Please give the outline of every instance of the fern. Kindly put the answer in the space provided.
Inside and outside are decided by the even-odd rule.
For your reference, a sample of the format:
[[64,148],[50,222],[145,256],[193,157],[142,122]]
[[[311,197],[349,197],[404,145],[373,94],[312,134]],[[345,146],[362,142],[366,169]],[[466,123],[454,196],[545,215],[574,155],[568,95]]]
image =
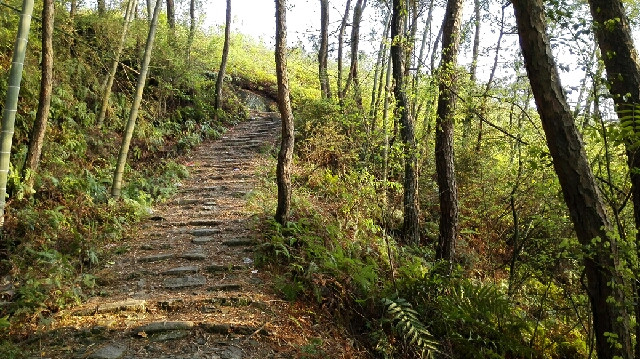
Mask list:
[[409,345],[415,345],[422,357],[430,357],[433,352],[437,352],[437,347],[438,343],[422,322],[418,319],[418,314],[407,300],[400,298],[393,299],[383,298],[382,301],[386,309],[386,313],[394,327],[396,334],[400,335]]

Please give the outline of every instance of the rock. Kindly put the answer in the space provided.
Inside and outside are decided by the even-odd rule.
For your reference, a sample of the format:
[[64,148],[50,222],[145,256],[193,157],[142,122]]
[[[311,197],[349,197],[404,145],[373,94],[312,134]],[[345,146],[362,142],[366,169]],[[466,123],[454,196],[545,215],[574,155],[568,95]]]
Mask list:
[[230,247],[247,246],[252,246],[258,244],[256,243],[258,242],[253,239],[247,238],[241,238],[237,239],[233,239],[222,242],[222,244]]
[[146,300],[138,300],[130,299],[128,300],[120,301],[111,303],[107,303],[99,305],[97,307],[78,310],[79,311],[74,312],[74,315],[81,316],[90,316],[96,314],[112,313],[116,313],[124,311],[133,312],[142,312],[146,311]]
[[242,286],[239,284],[228,283],[230,284],[222,284],[213,286],[208,288],[208,291],[231,291],[240,290]]
[[204,237],[213,235],[221,232],[221,230],[217,228],[202,228],[198,229],[195,229],[190,232],[192,236],[200,237]]
[[193,226],[218,226],[222,224],[223,222],[219,220],[203,219],[205,220],[193,220],[188,222],[188,225]]
[[161,342],[171,340],[180,339],[185,337],[189,335],[189,332],[184,330],[174,330],[176,331],[171,331],[154,334],[153,335],[149,337],[149,340],[153,342]]
[[176,289],[194,287],[202,286],[206,284],[206,278],[201,275],[194,275],[192,276],[181,277],[175,278],[167,278],[164,282],[164,287],[168,289]]
[[192,239],[192,243],[197,244],[202,244],[214,241],[216,240],[216,238],[207,236],[202,236],[204,237],[197,237]]
[[148,324],[141,326],[132,329],[132,334],[140,336],[150,335],[158,333],[189,330],[195,327],[195,323],[191,321],[163,321],[159,322],[152,322]]
[[142,257],[138,258],[138,262],[144,263],[149,262],[153,262],[160,261],[172,258],[174,257],[174,254],[170,253],[162,253],[164,254],[159,254]]
[[192,252],[187,252],[183,253],[180,257],[184,259],[191,260],[204,260],[207,258],[206,254],[201,251],[190,251]]
[[219,272],[235,270],[243,270],[248,269],[248,267],[243,265],[230,265],[214,264],[206,267],[205,266],[205,271],[212,273]]
[[117,359],[122,358],[126,349],[124,346],[115,344],[108,344],[91,354],[88,358],[93,359]]
[[162,274],[169,275],[175,275],[192,273],[196,273],[199,271],[199,267],[195,266],[183,266],[179,267],[173,268],[163,272]]

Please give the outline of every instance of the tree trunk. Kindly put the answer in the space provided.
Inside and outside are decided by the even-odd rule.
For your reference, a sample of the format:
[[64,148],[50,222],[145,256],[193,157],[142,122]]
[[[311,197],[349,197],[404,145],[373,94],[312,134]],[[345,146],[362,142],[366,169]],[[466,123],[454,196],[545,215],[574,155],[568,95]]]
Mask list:
[[328,0],[320,0],[321,6],[321,23],[320,46],[318,55],[319,73],[319,78],[322,98],[327,99],[331,98],[330,84],[328,74],[328,49],[329,45],[328,40],[329,16],[329,4]]
[[[479,55],[480,35],[481,26],[480,17],[480,0],[474,0],[474,24],[475,28],[474,33],[474,38],[472,50],[472,56],[470,70],[470,80],[472,88],[475,88],[475,84],[477,77],[477,64]],[[469,107],[463,121],[463,139],[465,143],[469,135],[473,115],[474,105],[471,98],[467,100]]]
[[409,104],[406,92],[405,66],[406,54],[405,42],[406,38],[405,27],[407,9],[405,0],[393,0],[391,31],[392,42],[391,51],[391,57],[393,65],[393,77],[395,82],[394,93],[396,104],[396,115],[400,121],[401,127],[400,131],[402,140],[405,165],[403,207],[404,218],[403,225],[403,238],[405,242],[416,245],[420,243],[417,198],[417,160],[413,119],[410,117]]
[[278,106],[280,111],[282,124],[281,145],[278,157],[277,170],[278,202],[275,216],[275,220],[279,223],[284,225],[289,220],[292,190],[291,179],[294,143],[294,129],[293,116],[291,107],[289,87],[287,71],[287,62],[286,55],[287,51],[286,30],[286,0],[275,0],[276,6],[276,46],[275,53],[276,69],[278,88]]
[[74,18],[77,12],[77,0],[71,0],[70,3],[70,5],[69,18],[72,19]]
[[221,101],[223,84],[228,56],[229,49],[231,21],[231,0],[226,0],[226,7],[225,38],[223,48],[222,57],[219,70],[217,76],[216,80],[215,97],[214,105],[215,113],[216,121],[218,117],[218,112],[220,109],[220,103]]
[[377,101],[376,94],[380,95],[383,76],[384,72],[384,68],[386,64],[385,59],[387,51],[386,50],[386,42],[389,30],[391,17],[391,12],[389,12],[386,17],[384,24],[383,36],[380,42],[377,58],[374,70],[374,82],[372,87],[369,114],[370,124],[368,131],[374,132],[376,122],[377,106]]
[[0,235],[4,225],[4,216],[6,204],[6,190],[10,161],[12,142],[15,126],[15,118],[16,114],[23,68],[34,4],[34,0],[23,0],[21,16],[20,17],[9,76],[6,96],[1,125],[2,131],[0,135]]
[[191,53],[194,39],[196,30],[196,21],[195,14],[196,0],[190,0],[189,15],[190,13],[190,25],[188,39],[188,43],[187,56],[190,63],[191,60]]
[[[623,284],[616,271],[617,257],[617,243],[606,234],[612,229],[604,208],[600,193],[589,165],[581,138],[561,87],[545,26],[546,25],[542,0],[517,0],[513,2],[522,51],[531,86],[547,140],[547,143],[577,237],[584,248],[589,248],[584,255],[584,262],[587,281],[587,294],[590,299],[598,358],[603,359],[611,359],[617,356],[621,358],[631,358],[632,354],[627,315],[620,290]],[[618,345],[614,345],[610,340],[615,340]]]
[[366,6],[366,0],[357,0],[354,9],[352,24],[352,28],[350,40],[351,57],[349,74],[341,97],[344,99],[352,83],[353,83],[354,93],[354,98],[359,111],[362,113],[363,109],[362,97],[359,79],[358,68],[358,61],[359,39],[360,25],[363,11]]
[[120,58],[124,48],[127,34],[133,15],[137,0],[128,0],[127,7],[123,27],[119,44],[109,73],[105,82],[100,112],[96,121],[97,128],[102,128],[109,102],[112,87]]
[[145,48],[141,70],[139,74],[135,95],[127,124],[125,129],[116,167],[111,191],[111,195],[115,198],[119,198],[121,193],[122,181],[127,158],[131,140],[135,126],[139,108],[142,98],[144,88],[146,81],[157,25],[159,15],[162,1],[157,0],[154,10]]
[[[146,0],[147,12],[147,19],[150,23],[152,19],[152,15],[154,7],[152,0]],[[160,0],[155,0],[158,1],[162,1]]]
[[175,32],[175,11],[174,0],[166,0],[167,17],[167,21],[169,28],[173,34],[174,30]]
[[54,27],[54,16],[55,8],[53,0],[44,0],[42,14],[42,51],[41,78],[39,99],[39,103],[33,128],[30,137],[28,149],[22,175],[25,185],[29,188],[33,189],[34,181],[34,177],[39,165],[43,145],[48,122],[51,98],[53,78],[53,46],[52,42]]
[[[638,137],[640,133],[640,65],[638,61],[638,55],[634,45],[629,22],[622,1],[618,0],[589,0],[591,11],[595,24],[595,33],[607,74],[608,87],[614,101],[620,122],[620,126],[629,132],[625,139],[627,162],[630,174],[632,199],[634,212],[635,229],[640,230],[640,170],[640,153],[638,153]],[[640,325],[636,325],[636,358],[640,358]],[[640,231],[636,231],[636,241],[637,255],[640,256]],[[640,319],[640,305],[635,305],[636,321]],[[638,290],[636,296],[640,299],[640,286],[637,286]]]
[[106,13],[106,4],[105,0],[97,0],[97,10],[99,15],[102,16]]
[[339,103],[342,108],[344,104],[344,95],[342,91],[343,54],[344,37],[344,33],[346,28],[350,7],[351,0],[347,0],[344,15],[341,22],[338,35],[338,40],[337,69],[337,91]]
[[460,29],[463,6],[463,0],[448,0],[443,26],[438,105],[436,120],[435,157],[440,208],[439,235],[438,244],[436,250],[436,257],[452,263],[455,255],[455,243],[457,238],[458,220],[458,204],[454,160],[454,124],[455,96],[454,88],[456,81],[455,69],[459,50],[460,38]]

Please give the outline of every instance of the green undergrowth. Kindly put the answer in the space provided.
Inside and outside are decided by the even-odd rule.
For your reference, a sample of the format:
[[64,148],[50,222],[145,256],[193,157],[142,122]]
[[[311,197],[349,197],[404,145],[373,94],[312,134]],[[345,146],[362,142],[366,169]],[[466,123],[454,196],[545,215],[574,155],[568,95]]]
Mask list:
[[[573,254],[561,250],[551,237],[563,233],[564,227],[554,227],[550,210],[548,222],[534,214],[531,219],[536,225],[535,244],[528,244],[521,252],[522,258],[510,269],[506,244],[494,245],[504,254],[484,257],[484,253],[495,250],[474,245],[479,231],[463,231],[459,245],[459,260],[449,274],[446,265],[436,260],[433,243],[426,242],[419,246],[405,245],[400,240],[402,188],[398,153],[391,153],[388,182],[382,180],[381,154],[378,145],[383,140],[380,134],[372,133],[368,139],[359,116],[327,102],[310,100],[298,109],[296,116],[297,135],[291,221],[283,226],[273,220],[276,194],[274,168],[264,168],[261,177],[265,179],[252,201],[254,211],[261,215],[260,230],[265,236],[256,262],[275,272],[275,289],[285,300],[310,302],[350,331],[358,343],[380,358],[581,358],[587,356],[589,345],[580,327],[588,311],[588,303],[577,282],[569,286],[552,279],[552,270],[540,264],[549,262],[566,267],[565,257]],[[428,239],[437,225],[424,207],[422,237]],[[463,194],[479,196],[473,182],[462,176]],[[554,186],[542,180],[547,174],[531,174],[543,186]],[[423,206],[430,206],[428,194],[423,194]],[[463,225],[470,225],[472,218],[463,218]],[[484,176],[507,176],[491,172]],[[495,196],[503,195],[496,189]],[[493,272],[486,271],[492,265]]]

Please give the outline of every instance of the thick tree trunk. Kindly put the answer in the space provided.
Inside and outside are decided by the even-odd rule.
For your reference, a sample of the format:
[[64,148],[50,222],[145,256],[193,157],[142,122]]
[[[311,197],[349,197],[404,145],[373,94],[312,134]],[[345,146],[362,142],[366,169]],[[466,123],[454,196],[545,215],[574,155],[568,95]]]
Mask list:
[[122,181],[130,144],[133,134],[140,104],[142,99],[143,92],[146,81],[156,31],[158,19],[162,2],[161,0],[157,0],[153,14],[151,24],[146,43],[142,66],[139,75],[134,99],[120,149],[111,191],[111,195],[115,198],[119,198],[121,193]]
[[435,157],[440,208],[439,235],[438,244],[436,250],[436,257],[450,262],[454,260],[458,226],[458,204],[454,160],[454,122],[455,98],[454,88],[456,81],[455,75],[460,41],[460,30],[463,5],[463,0],[449,0],[447,6],[443,27],[442,44],[442,53],[440,69],[439,94],[436,122]]
[[[545,26],[546,25],[542,0],[513,0],[523,56],[537,107],[547,139],[547,143],[563,193],[578,239],[587,251],[584,255],[584,262],[587,281],[587,294],[590,300],[593,317],[593,328],[595,332],[597,353],[599,359],[628,358],[632,357],[628,319],[621,292],[622,281],[616,271],[617,257],[617,243],[606,234],[611,228],[604,208],[600,193],[590,168],[581,138],[561,87]],[[613,338],[617,345],[610,342]]]
[[15,120],[25,57],[32,15],[34,4],[34,0],[23,0],[22,9],[19,22],[9,76],[6,96],[1,125],[2,131],[0,135],[0,234],[2,234],[4,223],[4,216],[6,204],[6,190],[10,161],[10,157],[13,137],[15,126]]
[[341,107],[344,105],[344,95],[342,91],[343,67],[343,56],[344,34],[346,29],[348,17],[350,10],[350,6],[351,0],[347,0],[344,13],[339,30],[338,37],[337,72],[337,92],[339,103]]
[[[589,0],[592,15],[595,22],[595,33],[607,74],[609,91],[612,95],[621,124],[620,125],[630,132],[625,141],[628,165],[630,172],[632,198],[634,213],[634,220],[636,228],[636,247],[640,257],[640,170],[640,153],[638,153],[638,137],[640,133],[640,65],[638,61],[638,55],[634,45],[629,22],[621,0]],[[640,359],[640,325],[636,325],[636,350],[635,357]],[[636,321],[640,320],[640,305],[635,305]],[[636,303],[640,300],[640,285],[638,287]]]
[[407,9],[405,0],[393,0],[391,27],[392,44],[391,49],[391,56],[393,67],[393,77],[395,82],[394,93],[396,104],[396,115],[400,121],[401,127],[400,131],[404,149],[404,157],[405,165],[403,207],[404,216],[403,227],[403,238],[405,242],[416,245],[420,243],[417,197],[417,158],[415,142],[414,124],[409,111],[410,106],[406,91],[405,66],[406,55],[405,42],[405,26]]
[[226,0],[226,7],[225,38],[223,48],[222,57],[219,70],[217,75],[215,93],[215,98],[214,105],[216,120],[218,117],[218,112],[220,109],[220,105],[222,94],[223,83],[225,74],[228,57],[230,37],[231,19],[231,0]]
[[136,6],[137,0],[129,0],[127,6],[123,27],[119,44],[109,73],[105,82],[100,112],[96,121],[97,128],[101,128],[103,124],[109,104],[110,95],[118,65],[119,65],[119,60],[123,51],[130,23],[131,23]]
[[287,51],[286,30],[286,0],[275,0],[276,8],[276,46],[275,53],[276,69],[278,88],[278,106],[280,111],[282,124],[281,145],[278,157],[277,169],[278,201],[275,217],[276,221],[282,225],[289,221],[292,191],[291,178],[294,143],[294,129],[293,116],[291,107],[289,87],[287,71],[287,62],[286,55]]
[[322,98],[327,99],[331,98],[330,84],[328,74],[328,50],[329,44],[328,39],[329,17],[329,4],[328,0],[320,0],[321,6],[321,23],[320,46],[318,55],[319,73],[319,78]]
[[53,0],[44,0],[42,14],[42,52],[41,75],[39,102],[35,122],[30,137],[28,149],[22,175],[27,187],[33,188],[34,182],[34,177],[39,165],[43,145],[48,122],[53,81],[53,44],[54,16],[55,8]]
[[69,18],[72,19],[74,18],[77,12],[77,0],[71,0],[70,3],[70,5]]

